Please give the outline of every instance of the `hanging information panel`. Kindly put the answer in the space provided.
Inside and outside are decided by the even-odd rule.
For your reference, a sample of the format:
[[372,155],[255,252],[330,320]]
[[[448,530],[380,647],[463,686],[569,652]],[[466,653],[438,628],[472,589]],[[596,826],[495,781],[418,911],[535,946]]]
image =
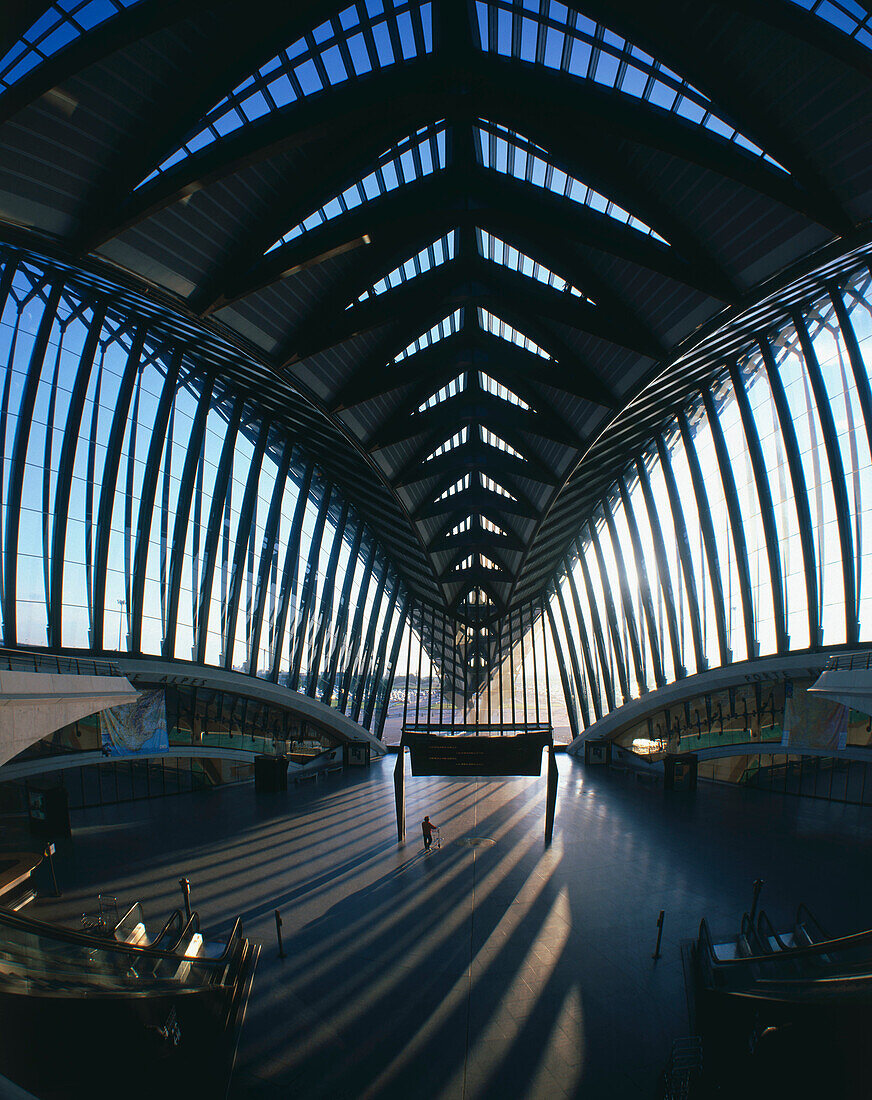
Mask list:
[[410,749],[412,776],[476,776],[485,777],[504,776],[541,775],[541,752],[549,743],[549,734],[545,732],[528,733],[505,737],[489,737],[463,736],[451,737],[405,732],[402,741]]

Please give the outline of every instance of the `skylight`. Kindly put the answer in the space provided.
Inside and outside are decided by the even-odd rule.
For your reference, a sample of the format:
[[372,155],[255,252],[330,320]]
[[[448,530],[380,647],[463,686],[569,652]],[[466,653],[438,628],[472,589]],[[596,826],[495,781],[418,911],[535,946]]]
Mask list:
[[482,307],[477,307],[479,325],[483,330],[541,357],[546,360],[553,361],[553,357],[528,337]]
[[459,308],[447,317],[418,337],[404,349],[394,357],[393,361],[397,363],[449,336],[454,334],[461,328],[463,309]]
[[791,0],[791,2],[824,20],[868,48],[872,48],[872,14],[853,0]]
[[461,430],[447,439],[428,456],[424,461],[430,461],[435,458],[465,444],[468,440],[469,431],[468,426],[464,426]]
[[135,6],[140,0],[61,0],[50,5],[23,34],[15,44],[0,60],[0,93],[8,89],[50,57],[84,34],[92,30],[125,9]]
[[479,560],[482,567],[483,568],[490,571],[501,571],[501,566],[499,565],[486,555],[480,553]]
[[507,537],[507,532],[498,525],[484,516],[479,516],[480,523],[483,529],[489,532],[500,536]]
[[483,488],[513,501],[517,501],[516,497],[497,482],[479,470],[479,476],[481,484]]
[[486,444],[523,461],[526,461],[525,456],[520,452],[511,446],[500,437],[482,425],[481,424],[480,429],[482,441]]
[[246,78],[204,115],[194,128],[191,137],[138,186],[143,186],[178,163],[246,125],[319,92],[402,62],[430,53],[433,48],[431,3],[417,0],[359,0],[295,41]]
[[420,129],[414,134],[386,150],[379,158],[374,169],[361,180],[353,184],[279,238],[267,249],[268,253],[360,205],[384,195],[404,185],[425,177],[446,166],[445,125],[441,122]]
[[[592,19],[556,0],[543,0],[537,4],[524,0],[477,0],[476,8],[479,43],[483,50],[560,70],[574,77],[592,81],[670,112],[715,133],[782,171],[783,167],[765,153],[761,148],[714,113],[710,99],[652,56]],[[828,9],[821,15],[844,30],[843,21],[857,26],[857,18],[846,15],[847,6],[859,9],[851,0],[792,0],[804,7]]]
[[465,389],[467,374],[464,372],[434,393],[424,402],[418,406],[417,412],[423,412],[440,404],[451,397],[455,396]]
[[508,175],[590,208],[666,245],[669,243],[644,222],[601,194],[554,165],[544,150],[516,132],[498,124],[482,120],[475,132],[479,159],[483,166],[504,175]]
[[532,407],[512,391],[483,371],[478,372],[479,385],[483,390],[509,403],[517,406],[525,410],[529,411]]
[[436,499],[437,502],[444,500],[465,490],[469,489],[471,482],[471,474],[466,474],[439,495]]
[[[382,294],[454,258],[455,254],[455,230],[452,231],[438,239],[394,269],[358,297],[357,302],[363,302],[371,298]],[[356,303],[350,303],[345,309],[351,308]]]
[[481,256],[490,261],[536,280],[558,291],[584,300],[591,304],[595,304],[592,299],[585,295],[576,287],[544,265],[484,230],[476,229],[478,249]]
[[453,527],[448,533],[448,537],[455,536],[467,532],[472,527],[472,516],[467,516],[465,519]]
[[466,597],[466,601],[470,606],[481,605],[493,605],[493,600],[480,588],[474,588],[469,591]]
[[453,571],[458,572],[467,570],[473,567],[475,556],[476,555],[470,554],[455,565]]

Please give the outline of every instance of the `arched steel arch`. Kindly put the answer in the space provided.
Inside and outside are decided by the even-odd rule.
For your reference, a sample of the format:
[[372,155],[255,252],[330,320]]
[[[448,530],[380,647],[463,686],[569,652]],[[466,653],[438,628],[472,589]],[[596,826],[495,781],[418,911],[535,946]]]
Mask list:
[[[872,641],[872,381],[872,272],[862,257],[843,275],[830,274],[786,297],[780,314],[768,314],[764,327],[745,326],[741,347],[727,341],[721,363],[652,428],[649,442],[578,519],[575,555],[565,560],[555,577],[550,620],[562,667],[561,676],[576,727],[584,729],[623,704],[615,692],[614,669],[635,698],[692,673],[741,661]],[[626,639],[641,679],[628,678]]]
[[[371,528],[318,462],[303,431],[295,436],[217,369],[195,341],[173,336],[99,292],[8,252],[0,276],[0,525],[0,637],[3,645],[161,656],[248,673],[311,695],[374,729],[382,722],[407,608],[406,586]],[[360,633],[373,640],[361,652]]]

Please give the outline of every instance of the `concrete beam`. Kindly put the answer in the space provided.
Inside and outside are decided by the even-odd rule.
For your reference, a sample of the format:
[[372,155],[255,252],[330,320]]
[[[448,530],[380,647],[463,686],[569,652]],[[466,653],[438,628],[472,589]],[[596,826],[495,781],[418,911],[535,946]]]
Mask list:
[[172,684],[203,687],[235,694],[271,704],[318,724],[341,742],[368,741],[376,754],[384,754],[386,750],[383,743],[362,726],[348,718],[338,710],[312,697],[253,675],[186,662],[129,658],[119,655],[113,658],[119,669],[140,687]]
[[0,766],[12,759],[26,748],[66,725],[110,707],[133,702],[139,694],[124,676],[107,676],[25,671],[0,671]]
[[585,740],[606,738],[614,739],[631,726],[641,721],[654,712],[706,693],[755,682],[777,681],[789,678],[818,676],[830,657],[829,653],[809,653],[785,655],[732,664],[677,680],[613,710],[588,728],[568,746],[567,752],[573,755],[583,754]]

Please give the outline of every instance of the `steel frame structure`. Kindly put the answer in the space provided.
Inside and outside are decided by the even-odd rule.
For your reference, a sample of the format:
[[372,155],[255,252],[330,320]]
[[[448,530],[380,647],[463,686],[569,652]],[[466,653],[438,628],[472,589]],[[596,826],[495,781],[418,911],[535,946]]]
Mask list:
[[[248,672],[349,710],[369,728],[383,722],[399,638],[405,621],[405,585],[381,543],[312,457],[303,431],[290,436],[271,416],[223,381],[192,340],[169,339],[145,319],[129,316],[105,294],[90,294],[56,270],[38,268],[7,252],[2,258],[0,317],[3,381],[0,387],[0,522],[2,526],[2,631],[3,645],[161,656]],[[356,639],[366,622],[368,645],[359,654]]]

